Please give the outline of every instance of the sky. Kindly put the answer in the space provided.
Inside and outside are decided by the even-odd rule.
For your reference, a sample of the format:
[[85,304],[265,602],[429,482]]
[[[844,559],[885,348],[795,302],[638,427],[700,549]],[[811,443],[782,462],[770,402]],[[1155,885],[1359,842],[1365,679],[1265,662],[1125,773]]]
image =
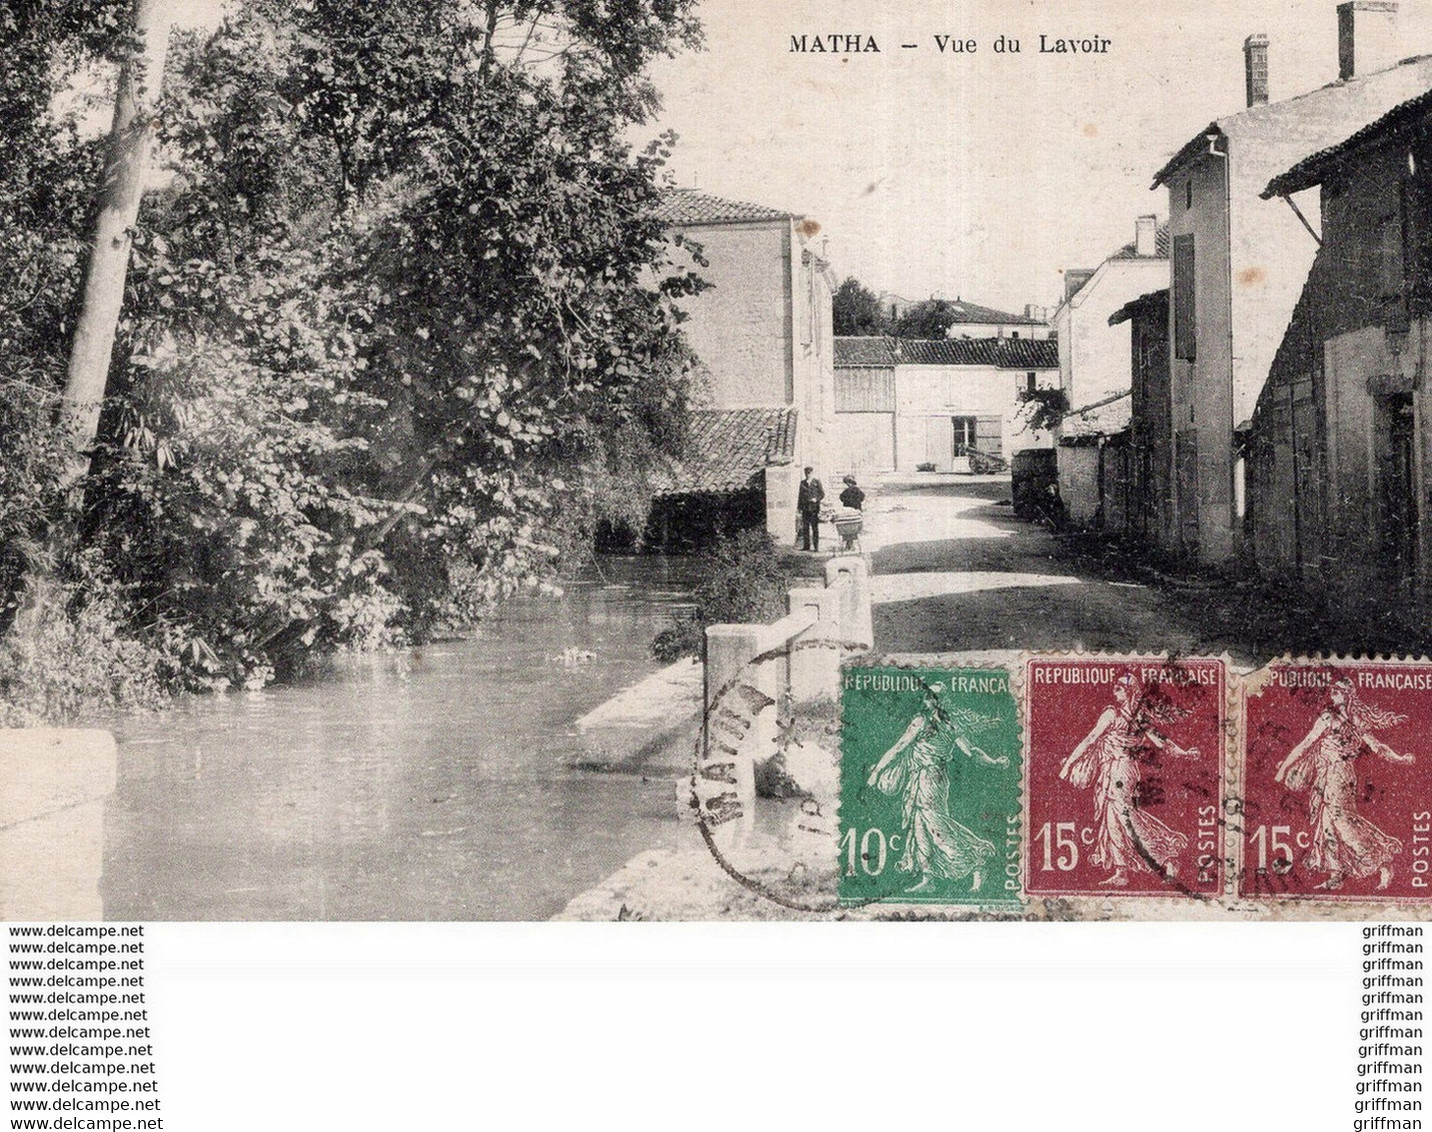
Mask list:
[[[664,97],[664,112],[642,135],[670,127],[680,136],[670,170],[680,184],[805,215],[820,223],[834,273],[913,300],[941,294],[1018,312],[1028,302],[1052,307],[1061,295],[1063,269],[1094,266],[1131,239],[1139,214],[1167,215],[1166,192],[1149,190],[1153,175],[1170,155],[1210,122],[1245,106],[1243,42],[1252,33],[1268,34],[1271,98],[1288,98],[1337,79],[1337,0],[1143,0],[760,0],[701,0],[707,48],[658,63],[653,76]],[[791,35],[874,35],[880,54],[800,54],[789,52]],[[1402,0],[1402,55],[1432,53],[1432,0]],[[1104,36],[1113,42],[1103,55],[1039,54],[1039,34],[1055,40]],[[224,0],[175,0],[184,22],[213,22]],[[938,54],[935,35],[977,40],[974,55]],[[992,51],[1000,34],[1021,40],[1019,55]]]
[[[1214,119],[1245,107],[1243,42],[1252,33],[1268,34],[1271,97],[1290,97],[1337,79],[1337,0],[1166,2],[1162,0],[968,0],[961,4],[905,0],[703,0],[707,49],[660,64],[654,75],[666,98],[662,124],[681,136],[672,168],[680,183],[805,214],[821,223],[834,273],[916,300],[938,293],[1019,312],[1026,302],[1054,306],[1062,292],[1062,269],[1095,266],[1133,236],[1139,214],[1167,215],[1166,191],[1150,192],[1152,177],[1170,155]],[[873,33],[881,54],[792,54],[791,34]],[[1401,18],[1403,56],[1432,51],[1432,0],[1403,0]],[[1039,33],[1055,38],[1106,37],[1113,41],[1106,55],[1038,55]],[[977,39],[974,56],[939,55],[932,42],[935,34]],[[993,42],[1001,33],[1021,39],[1020,55],[993,53]]]

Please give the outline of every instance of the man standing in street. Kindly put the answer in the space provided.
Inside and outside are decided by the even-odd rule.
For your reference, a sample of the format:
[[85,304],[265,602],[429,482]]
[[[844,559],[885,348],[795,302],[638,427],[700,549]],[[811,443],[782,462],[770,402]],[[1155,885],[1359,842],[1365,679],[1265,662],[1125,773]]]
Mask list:
[[824,495],[823,487],[819,479],[814,477],[812,466],[806,466],[798,491],[798,510],[801,522],[802,551],[819,550],[819,530],[820,510]]

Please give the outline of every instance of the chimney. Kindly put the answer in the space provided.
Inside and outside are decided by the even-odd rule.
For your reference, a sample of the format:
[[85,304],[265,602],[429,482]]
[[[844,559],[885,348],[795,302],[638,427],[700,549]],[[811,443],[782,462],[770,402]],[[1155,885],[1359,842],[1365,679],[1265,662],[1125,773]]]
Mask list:
[[1269,99],[1268,72],[1268,51],[1269,39],[1265,34],[1260,33],[1249,36],[1245,41],[1244,47],[1246,68],[1246,99],[1248,108],[1267,103]]
[[1151,258],[1157,256],[1157,218],[1153,215],[1145,215],[1137,218],[1136,223],[1135,254],[1142,258]]
[[1343,81],[1391,67],[1399,61],[1398,32],[1398,5],[1390,0],[1349,0],[1338,5],[1339,76]]

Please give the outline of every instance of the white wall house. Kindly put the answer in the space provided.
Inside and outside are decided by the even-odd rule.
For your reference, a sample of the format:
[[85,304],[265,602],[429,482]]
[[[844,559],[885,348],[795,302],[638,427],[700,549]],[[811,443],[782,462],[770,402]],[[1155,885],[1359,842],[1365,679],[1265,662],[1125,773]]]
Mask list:
[[1168,224],[1160,225],[1155,215],[1138,217],[1133,241],[1116,251],[1096,268],[1069,272],[1067,294],[1052,318],[1059,344],[1060,384],[1069,413],[1059,430],[1058,463],[1059,492],[1069,521],[1081,526],[1095,521],[1100,511],[1100,448],[1103,438],[1129,427],[1131,378],[1131,329],[1127,321],[1110,325],[1111,316],[1139,297],[1167,286],[1169,273]]
[[1059,345],[1060,386],[1071,409],[1080,409],[1130,389],[1130,327],[1126,322],[1111,326],[1110,317],[1134,299],[1168,285],[1168,252],[1169,228],[1151,214],[1137,219],[1134,240],[1118,250],[1085,277],[1080,285],[1059,306],[1052,319]]
[[712,286],[682,303],[688,317],[681,327],[703,365],[706,382],[692,419],[692,438],[682,475],[669,494],[721,494],[743,489],[764,491],[768,529],[780,543],[793,541],[795,489],[803,464],[827,465],[828,423],[832,416],[832,298],[835,282],[828,264],[810,241],[816,228],[796,213],[685,189],[667,193],[658,213],[672,231],[700,245],[706,264],[696,270]]
[[836,338],[834,438],[836,470],[857,473],[895,469],[913,472],[924,464],[944,472],[969,472],[987,461],[1007,461],[1017,450],[1052,446],[1053,436],[1031,432],[1024,426],[1025,394],[1032,389],[1053,389],[1058,387],[1058,354],[1056,341],[1006,338],[919,340],[884,338]]

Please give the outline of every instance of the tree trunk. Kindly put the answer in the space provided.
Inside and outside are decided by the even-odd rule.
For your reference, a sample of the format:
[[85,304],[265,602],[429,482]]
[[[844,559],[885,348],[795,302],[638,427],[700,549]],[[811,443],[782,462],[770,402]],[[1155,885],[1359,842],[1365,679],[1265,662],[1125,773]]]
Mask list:
[[125,62],[120,75],[104,179],[82,303],[73,338],[62,402],[63,422],[73,454],[63,480],[64,487],[74,489],[88,472],[123,299],[133,233],[149,165],[154,133],[153,114],[159,95],[172,17],[169,0],[134,0],[134,24],[143,49]]
[[99,189],[99,206],[81,308],[72,342],[59,422],[67,438],[69,451],[60,482],[64,492],[63,512],[47,533],[40,557],[30,563],[24,593],[12,628],[21,639],[35,636],[47,612],[59,600],[54,568],[75,542],[84,479],[89,470],[123,299],[133,234],[148,169],[154,134],[153,114],[159,95],[172,16],[169,0],[134,0],[134,27],[143,47],[124,62],[120,74],[103,182]]

